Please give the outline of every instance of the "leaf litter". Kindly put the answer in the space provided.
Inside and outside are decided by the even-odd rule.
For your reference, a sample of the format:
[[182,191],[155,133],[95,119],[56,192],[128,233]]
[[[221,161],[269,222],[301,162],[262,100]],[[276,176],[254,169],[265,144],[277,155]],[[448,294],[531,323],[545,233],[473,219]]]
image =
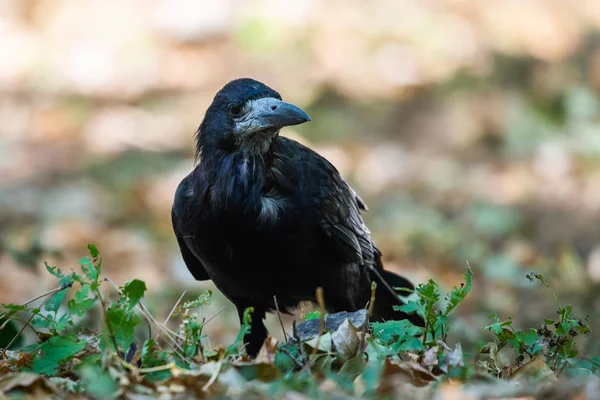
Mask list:
[[[90,255],[79,260],[81,271],[65,275],[59,268],[47,266],[47,271],[58,279],[60,287],[23,305],[1,304],[0,311],[4,319],[22,321],[24,315],[30,318],[18,334],[29,324],[39,339],[18,348],[3,349],[0,361],[0,397],[16,395],[62,397],[85,395],[92,398],[202,398],[214,396],[232,398],[307,398],[322,397],[349,398],[401,396],[405,398],[473,399],[500,394],[504,397],[553,395],[557,398],[588,398],[599,387],[600,357],[578,358],[575,336],[589,333],[589,318],[577,318],[571,306],[562,306],[552,291],[558,307],[558,319],[544,319],[541,328],[518,329],[510,320],[491,315],[491,324],[485,327],[495,339],[481,347],[473,356],[464,354],[460,343],[451,343],[451,315],[472,289],[472,272],[470,267],[463,276],[464,282],[445,296],[445,307],[440,304],[441,295],[437,283],[432,280],[415,288],[416,299],[401,307],[403,312],[420,314],[427,323],[423,329],[405,320],[370,323],[368,310],[325,315],[322,309],[295,326],[285,343],[268,337],[255,360],[248,359],[243,352],[243,336],[252,329],[252,309],[246,310],[240,333],[228,348],[211,348],[202,330],[211,318],[202,317],[202,308],[210,303],[212,294],[209,290],[193,300],[178,300],[164,324],[158,322],[143,303],[148,289],[143,281],[135,279],[120,287],[102,275],[102,259],[97,247],[89,245]],[[512,363],[499,355],[506,349],[516,354]],[[528,278],[539,281],[550,289],[541,275],[531,274]],[[108,284],[113,293],[105,296],[99,288]],[[65,288],[71,286],[77,289],[68,299]],[[168,321],[180,324],[176,331],[167,326]],[[97,327],[90,323],[103,315]],[[30,305],[44,299],[41,307]]]

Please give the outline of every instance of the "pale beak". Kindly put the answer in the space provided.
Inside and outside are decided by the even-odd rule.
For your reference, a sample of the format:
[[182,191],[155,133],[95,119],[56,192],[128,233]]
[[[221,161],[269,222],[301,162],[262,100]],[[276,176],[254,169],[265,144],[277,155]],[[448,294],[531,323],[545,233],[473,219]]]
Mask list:
[[309,116],[301,109],[293,104],[282,101],[275,98],[260,98],[262,99],[252,100],[245,105],[247,109],[244,115],[236,123],[238,132],[247,134],[265,130],[278,130],[283,127],[301,124],[311,120]]

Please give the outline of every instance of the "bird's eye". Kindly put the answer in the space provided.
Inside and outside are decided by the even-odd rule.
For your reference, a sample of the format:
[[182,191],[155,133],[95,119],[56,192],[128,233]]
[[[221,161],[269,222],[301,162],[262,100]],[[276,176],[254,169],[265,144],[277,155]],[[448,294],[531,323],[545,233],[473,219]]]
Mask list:
[[238,117],[236,116],[240,116],[243,110],[243,107],[240,105],[233,105],[230,110],[232,115]]

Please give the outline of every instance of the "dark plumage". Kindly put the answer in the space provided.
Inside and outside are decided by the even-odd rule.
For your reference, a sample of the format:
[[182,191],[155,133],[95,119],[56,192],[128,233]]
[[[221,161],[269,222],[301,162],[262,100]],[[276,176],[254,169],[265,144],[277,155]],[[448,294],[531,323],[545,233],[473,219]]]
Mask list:
[[409,319],[418,324],[423,324],[420,318],[393,311],[392,306],[403,303],[389,286],[413,288],[409,281],[382,268],[381,254],[372,241],[359,212],[366,209],[365,204],[346,183],[332,164],[312,150],[292,140],[279,136],[280,128],[309,121],[309,117],[298,107],[282,101],[278,93],[261,83],[251,79],[239,79],[231,82],[218,92],[197,132],[197,147],[198,165],[180,184],[176,192],[172,212],[173,227],[184,261],[196,280],[211,280],[236,306],[241,317],[246,307],[254,307],[252,331],[245,339],[248,354],[255,356],[267,335],[263,320],[266,312],[274,310],[274,295],[283,311],[293,309],[301,301],[315,301],[316,287],[323,287],[326,306],[329,312],[354,311],[365,306],[369,300],[372,279],[378,283],[373,319]]

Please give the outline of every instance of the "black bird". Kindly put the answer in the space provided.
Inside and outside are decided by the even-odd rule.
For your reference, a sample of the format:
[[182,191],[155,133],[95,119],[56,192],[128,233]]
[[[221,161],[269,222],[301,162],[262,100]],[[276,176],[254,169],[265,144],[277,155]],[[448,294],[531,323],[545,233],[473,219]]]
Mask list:
[[328,312],[353,311],[365,307],[370,298],[372,280],[378,283],[373,319],[377,320],[406,318],[422,326],[421,317],[392,310],[392,306],[404,304],[390,286],[413,289],[413,285],[406,279],[383,269],[380,252],[375,246],[360,214],[366,207],[363,201],[343,179],[333,165],[314,151],[292,140],[279,135],[280,128],[310,121],[309,115],[296,106],[282,101],[280,94],[258,81],[246,78],[231,81],[217,93],[196,133],[197,166],[177,187],[172,212],[173,228],[184,260],[192,275],[198,280],[211,280],[237,308],[240,319],[246,307],[254,307],[252,331],[244,338],[248,355],[256,355],[268,334],[263,322],[266,312],[275,310],[274,295],[281,310],[290,311],[301,301],[315,301],[316,287],[322,287]]

